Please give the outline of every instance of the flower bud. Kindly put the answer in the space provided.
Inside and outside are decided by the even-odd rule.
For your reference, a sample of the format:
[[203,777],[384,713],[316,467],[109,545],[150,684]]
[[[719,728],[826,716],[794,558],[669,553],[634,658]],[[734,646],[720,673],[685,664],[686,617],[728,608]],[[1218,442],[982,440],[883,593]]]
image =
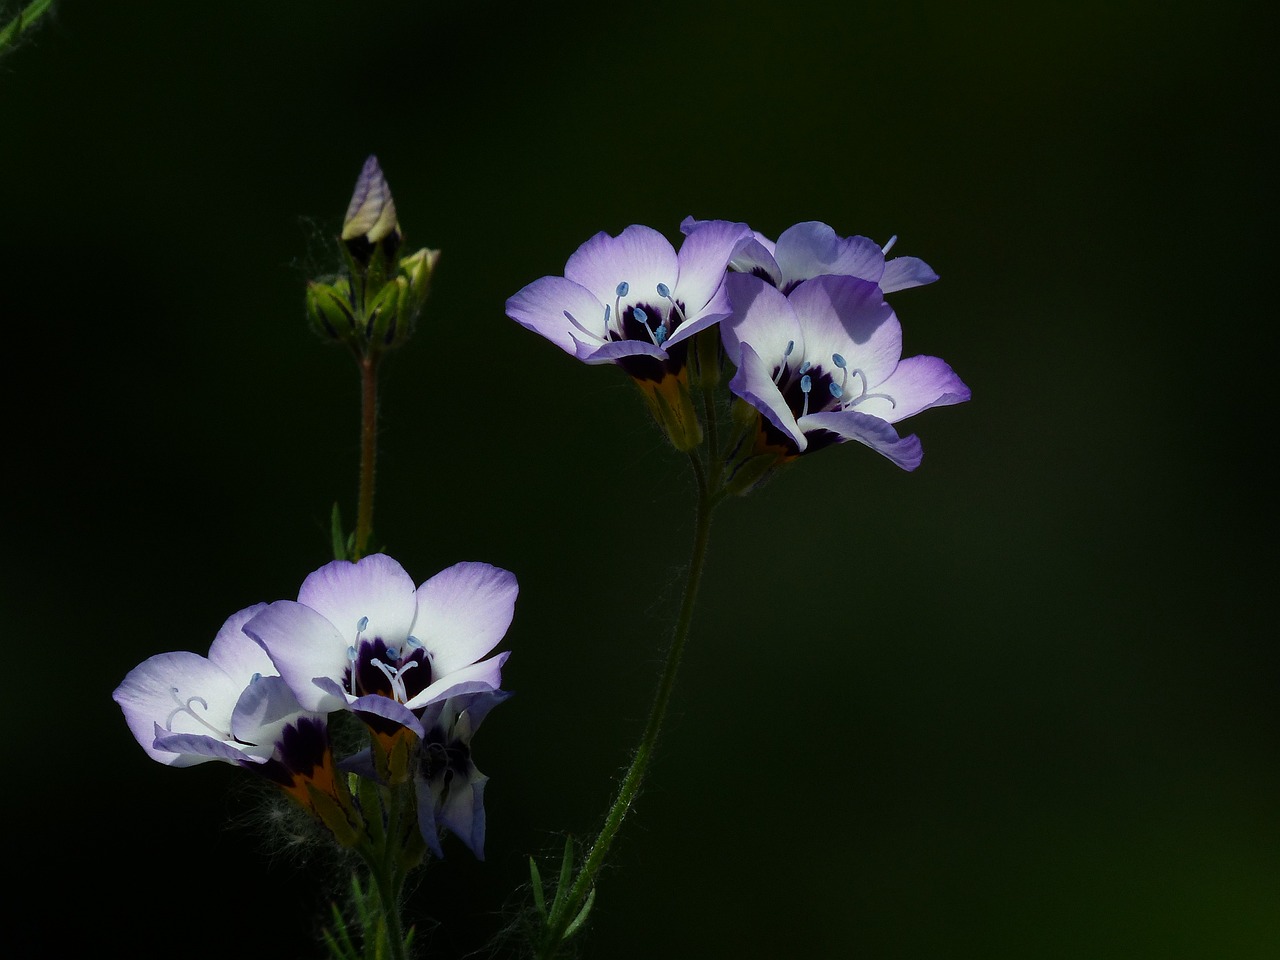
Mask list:
[[376,249],[382,249],[388,258],[393,257],[402,237],[397,219],[396,210],[389,186],[375,156],[371,155],[367,159],[357,180],[344,220],[341,238],[355,262],[363,267],[368,265]]
[[419,305],[426,299],[430,281],[441,251],[422,248],[415,253],[399,261],[400,272],[409,280],[411,299]]
[[358,346],[360,331],[351,307],[349,292],[349,283],[345,280],[339,280],[332,285],[318,282],[307,282],[306,301],[308,317],[315,332],[324,339]]
[[398,276],[383,286],[367,309],[364,336],[370,353],[377,353],[397,346],[405,340],[411,332],[413,318],[408,309],[409,283],[404,277]]

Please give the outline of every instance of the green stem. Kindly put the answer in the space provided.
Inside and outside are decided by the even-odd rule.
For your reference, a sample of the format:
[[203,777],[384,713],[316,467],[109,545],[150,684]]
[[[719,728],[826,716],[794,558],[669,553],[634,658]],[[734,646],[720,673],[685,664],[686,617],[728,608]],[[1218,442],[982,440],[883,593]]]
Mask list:
[[48,9],[52,4],[53,0],[34,0],[0,29],[0,52],[13,41],[32,26]]
[[361,434],[361,450],[358,511],[353,561],[364,557],[372,531],[377,443],[377,359],[373,355],[360,358],[362,411]]
[[593,887],[596,877],[641,785],[656,743],[674,687],[683,652],[689,633],[708,548],[713,500],[701,462],[691,452],[690,459],[698,484],[698,499],[694,538],[689,571],[682,603],[659,685],[642,738],[603,827],[593,844],[571,888],[549,920],[548,933],[541,956],[545,960],[555,956],[567,927],[577,916]]

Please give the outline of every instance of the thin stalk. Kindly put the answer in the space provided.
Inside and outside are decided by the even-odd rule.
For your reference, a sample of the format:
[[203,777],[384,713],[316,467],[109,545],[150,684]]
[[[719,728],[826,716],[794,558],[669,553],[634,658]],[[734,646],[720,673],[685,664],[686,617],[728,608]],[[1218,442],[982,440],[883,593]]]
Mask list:
[[689,633],[708,548],[713,502],[703,467],[695,454],[689,454],[698,484],[698,503],[689,573],[682,603],[660,681],[641,740],[603,827],[593,844],[570,890],[549,922],[548,936],[541,957],[548,960],[556,955],[566,928],[577,916],[593,887],[596,877],[640,787],[658,738],[674,687],[683,652]]
[[361,449],[358,511],[353,561],[364,557],[372,531],[377,443],[377,357],[365,356],[359,360],[361,375]]
[[25,8],[0,28],[0,53],[4,48],[32,26],[48,9],[52,4],[52,0],[32,0]]

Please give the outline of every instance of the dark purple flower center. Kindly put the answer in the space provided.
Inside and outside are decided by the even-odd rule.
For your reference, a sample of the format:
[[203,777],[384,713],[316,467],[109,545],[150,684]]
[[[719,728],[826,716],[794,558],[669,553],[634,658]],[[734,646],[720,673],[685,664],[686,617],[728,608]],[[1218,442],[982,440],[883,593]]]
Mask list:
[[350,664],[343,678],[344,686],[354,696],[381,695],[405,704],[432,683],[433,675],[427,651],[417,639],[410,636],[403,646],[388,645],[380,636],[370,639],[358,639],[357,644],[349,653]]

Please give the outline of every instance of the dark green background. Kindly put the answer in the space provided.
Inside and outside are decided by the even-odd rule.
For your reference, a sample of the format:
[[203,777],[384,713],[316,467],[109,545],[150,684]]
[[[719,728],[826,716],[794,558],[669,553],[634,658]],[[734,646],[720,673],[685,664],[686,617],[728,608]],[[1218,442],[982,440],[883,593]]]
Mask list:
[[1277,757],[1273,431],[1275,15],[1262,3],[537,4],[63,2],[24,48],[0,60],[0,306],[8,399],[5,518],[5,836],[18,838],[5,909],[21,955],[320,956],[310,941],[328,889],[327,864],[262,850],[241,774],[222,764],[170,771],[143,756],[108,695],[131,666],[165,649],[204,651],[225,616],[252,602],[292,597],[305,574],[325,561],[330,505],[354,508],[358,402],[355,367],[305,328],[302,284],[333,265],[332,237],[366,154],[381,157],[410,243],[444,250],[433,295],[415,341],[386,366],[377,533],[418,581],[463,558],[503,564],[522,582],[506,680],[517,695],[491,717],[474,747],[490,783],[487,863],[450,841],[413,901],[431,957],[475,956],[516,910],[527,861],[595,828],[646,713],[691,536],[692,483],[618,370],[581,365],[503,316],[504,298],[563,262],[592,233],[644,222],[677,239],[681,217],[744,219],[769,235],[810,218],[926,258],[943,280],[895,295],[907,352],[945,356],[973,389],[973,402],[916,418],[926,461],[913,475],[852,444],[817,455],[719,514],[694,635],[656,767],[602,882],[585,956],[950,958],[1269,958],[1280,955],[1280,786]]

